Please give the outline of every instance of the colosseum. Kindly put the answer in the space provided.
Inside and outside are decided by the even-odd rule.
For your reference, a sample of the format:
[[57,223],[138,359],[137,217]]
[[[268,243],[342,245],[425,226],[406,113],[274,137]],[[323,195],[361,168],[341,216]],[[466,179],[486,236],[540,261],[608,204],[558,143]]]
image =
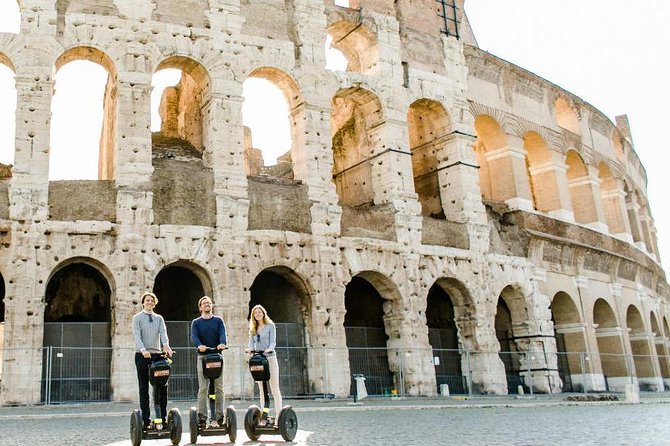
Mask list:
[[[663,391],[670,383],[668,285],[661,264],[646,190],[647,176],[634,149],[626,116],[611,120],[591,104],[539,76],[479,49],[464,10],[464,0],[50,0],[18,0],[17,32],[0,32],[0,65],[13,73],[12,94],[17,97],[13,165],[2,165],[0,185],[0,333],[2,337],[0,401],[4,405],[80,401],[133,401],[137,392],[130,322],[143,291],[154,290],[177,355],[173,397],[193,397],[194,361],[188,338],[189,321],[197,316],[197,298],[209,294],[226,322],[231,349],[226,355],[228,395],[247,395],[252,389],[244,361],[249,307],[262,302],[278,326],[282,388],[285,396],[351,395],[353,375],[363,375],[370,395],[434,396],[442,392],[483,394],[623,391],[631,384],[642,390]],[[104,95],[96,180],[49,180],[55,73],[80,59],[95,63],[108,73]],[[283,93],[289,117],[290,149],[271,165],[242,121],[243,84],[252,77],[266,80]],[[150,130],[152,78],[164,68],[181,71],[179,83],[165,89],[160,102],[161,130]],[[327,68],[327,37],[347,62],[341,69]],[[79,134],[67,135],[74,146]]]

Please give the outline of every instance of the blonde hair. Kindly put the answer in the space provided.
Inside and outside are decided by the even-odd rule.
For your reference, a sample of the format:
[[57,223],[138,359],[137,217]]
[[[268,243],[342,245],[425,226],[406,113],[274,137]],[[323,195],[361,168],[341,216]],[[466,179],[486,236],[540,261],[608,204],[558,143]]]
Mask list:
[[263,313],[264,317],[263,318],[263,322],[265,325],[272,324],[273,322],[268,315],[266,309],[262,305],[258,304],[251,309],[249,323],[249,335],[252,336],[257,334],[258,323],[254,317],[253,314],[256,309],[261,309]]
[[150,292],[146,292],[142,295],[141,300],[141,304],[143,304],[146,297],[150,296],[153,298],[154,302],[154,304],[158,304],[158,299],[156,295],[154,293]]

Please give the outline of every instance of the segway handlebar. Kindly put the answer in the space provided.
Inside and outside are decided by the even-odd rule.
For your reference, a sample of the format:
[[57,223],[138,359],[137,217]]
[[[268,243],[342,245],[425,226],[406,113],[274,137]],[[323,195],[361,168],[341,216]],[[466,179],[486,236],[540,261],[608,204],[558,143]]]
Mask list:
[[220,353],[223,351],[228,349],[228,345],[224,345],[222,349],[216,348],[206,347],[204,351],[201,352],[196,346],[196,349],[197,353],[199,354],[203,354]]

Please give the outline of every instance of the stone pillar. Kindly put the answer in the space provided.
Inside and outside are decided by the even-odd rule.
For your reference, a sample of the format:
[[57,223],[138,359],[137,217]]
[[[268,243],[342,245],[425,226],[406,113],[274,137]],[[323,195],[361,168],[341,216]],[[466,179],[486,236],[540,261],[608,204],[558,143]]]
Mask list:
[[505,202],[513,209],[532,210],[533,204],[526,162],[526,151],[523,147],[523,141],[519,138],[507,134],[509,145],[504,147],[485,152],[486,159],[490,172],[492,195],[493,200]]
[[631,195],[631,199],[626,202],[627,208],[627,212],[631,229],[631,233],[633,240],[634,244],[640,248],[640,249],[644,249],[644,244],[642,240],[642,230],[640,220],[640,206],[635,198],[635,195]]
[[15,157],[9,189],[9,215],[11,220],[46,220],[48,216],[48,185],[50,134],[51,100],[53,92],[52,67],[32,67],[22,70],[22,74],[16,76],[17,99],[15,149]]
[[4,337],[8,340],[14,340],[15,345],[3,351],[2,380],[0,384],[0,404],[5,405],[15,405],[38,404],[41,398],[41,383],[43,359],[43,324],[45,304],[43,297],[46,278],[40,272],[38,263],[35,258],[35,246],[44,246],[44,229],[34,224],[24,224],[20,230],[13,230],[11,243],[14,251],[11,262],[3,273],[6,278],[12,278],[7,284],[5,296],[5,318]]
[[630,224],[626,210],[625,197],[625,193],[623,189],[623,184],[621,180],[613,179],[613,187],[607,190],[602,189],[602,196],[603,208],[607,225],[610,233],[619,238],[630,243],[634,242],[631,235]]
[[598,177],[598,172],[595,167],[587,166],[588,171],[588,175],[570,180],[568,184],[572,201],[574,216],[576,222],[585,224],[594,229],[601,232],[608,232],[602,205],[600,187],[600,181]]
[[[584,385],[587,391],[604,391],[606,387],[604,375],[599,355],[599,351],[596,330],[599,327],[593,321],[593,312],[584,315],[585,321],[585,329],[584,333],[586,345],[584,363],[584,370],[586,374]],[[583,309],[583,304],[582,300],[584,296],[589,296],[590,292],[590,287],[589,278],[584,276],[578,276],[574,278],[579,298],[579,306]]]
[[[217,228],[231,231],[235,234],[242,234],[246,231],[248,220],[249,202],[247,192],[247,182],[244,164],[244,130],[241,112],[243,97],[237,94],[241,92],[241,84],[231,81],[225,85],[215,86],[210,99],[203,105],[203,127],[205,151],[203,158],[205,165],[213,169],[214,179],[214,192],[216,196],[216,222]],[[221,93],[228,90],[228,94]]]
[[341,231],[341,211],[335,186],[332,180],[333,166],[332,142],[330,138],[330,109],[328,104],[309,104],[303,103],[291,112],[293,144],[292,157],[295,178],[300,180],[308,186],[308,196],[312,203],[310,211],[312,219],[311,225],[312,235],[338,236]]
[[539,211],[546,212],[551,216],[555,218],[570,222],[574,222],[574,216],[571,205],[566,173],[567,169],[560,153],[551,151],[552,160],[546,163],[541,164],[537,164],[529,168],[529,172],[533,180],[535,194]]

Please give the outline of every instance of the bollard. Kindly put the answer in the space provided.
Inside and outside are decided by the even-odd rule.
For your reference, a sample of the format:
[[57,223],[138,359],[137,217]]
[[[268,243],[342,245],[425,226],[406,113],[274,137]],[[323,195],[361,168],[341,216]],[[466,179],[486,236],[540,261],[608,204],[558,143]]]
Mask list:
[[634,384],[629,383],[625,385],[625,401],[629,403],[638,404],[640,401],[639,390],[638,386]]
[[439,385],[440,393],[443,397],[447,397],[450,395],[449,386],[448,384],[441,384],[440,387]]
[[518,385],[518,391],[517,389],[518,395],[523,396],[524,394],[524,390],[522,385]]

